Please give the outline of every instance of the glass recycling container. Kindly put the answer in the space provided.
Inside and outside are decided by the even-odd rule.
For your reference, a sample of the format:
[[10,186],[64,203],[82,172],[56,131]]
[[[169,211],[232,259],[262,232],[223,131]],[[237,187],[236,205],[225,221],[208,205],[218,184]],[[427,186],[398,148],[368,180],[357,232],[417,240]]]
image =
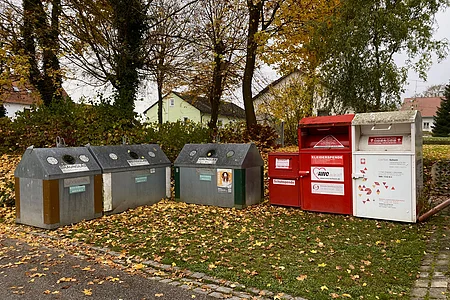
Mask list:
[[27,148],[14,172],[15,180],[16,222],[46,229],[53,229],[65,225],[96,218],[102,216],[102,177],[100,167],[86,147],[36,148],[31,147]]
[[98,146],[88,146],[88,148],[100,166],[102,171],[103,191],[103,209],[106,214],[120,213],[128,209],[144,205],[151,205],[166,197],[170,197],[170,187],[171,163],[158,144],[142,144],[130,145],[124,144],[122,145]]
[[259,203],[264,198],[264,174],[263,169],[264,163],[258,150],[254,144],[186,144],[181,151],[174,164],[175,190],[175,198],[179,201],[195,204],[210,205],[214,206],[243,208],[250,205]]
[[299,122],[298,133],[298,139],[300,160],[299,165],[300,191],[301,189],[300,197],[302,210],[321,212],[344,214],[353,214],[352,204],[351,153],[351,122],[354,116],[352,113],[348,115],[328,116],[310,117],[304,118]]
[[269,191],[269,200],[271,205],[277,205],[295,207],[301,207],[300,200],[299,161],[299,153],[287,152],[278,152],[276,153],[269,153],[268,160]]
[[416,222],[418,210],[418,200],[422,192],[423,184],[422,138],[421,115],[416,109],[409,111],[399,111],[356,114],[352,122],[353,142],[353,168],[352,172],[353,182],[353,214],[358,217],[407,222]]

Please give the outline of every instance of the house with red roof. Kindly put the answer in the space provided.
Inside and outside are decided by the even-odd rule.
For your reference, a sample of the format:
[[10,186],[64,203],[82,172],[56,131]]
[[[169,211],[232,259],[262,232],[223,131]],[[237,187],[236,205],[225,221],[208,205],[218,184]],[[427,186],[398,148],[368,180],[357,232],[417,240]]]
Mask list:
[[400,110],[416,110],[420,111],[422,118],[422,128],[424,132],[431,132],[434,124],[434,117],[437,111],[441,104],[442,97],[416,97],[412,98],[405,98]]
[[16,113],[30,108],[32,104],[37,104],[40,100],[39,94],[35,88],[29,84],[23,84],[18,81],[14,81],[11,85],[6,85],[1,87],[0,94],[0,103],[2,103],[6,110],[6,117],[14,118]]

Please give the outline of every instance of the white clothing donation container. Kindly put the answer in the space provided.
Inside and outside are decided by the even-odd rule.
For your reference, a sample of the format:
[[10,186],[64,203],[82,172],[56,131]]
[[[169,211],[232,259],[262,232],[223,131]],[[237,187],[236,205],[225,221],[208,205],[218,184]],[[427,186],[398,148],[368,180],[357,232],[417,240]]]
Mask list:
[[367,113],[356,114],[352,122],[352,142],[353,214],[358,217],[407,222],[416,222],[418,210],[418,204],[423,185],[422,137],[421,116],[419,111],[403,111]]

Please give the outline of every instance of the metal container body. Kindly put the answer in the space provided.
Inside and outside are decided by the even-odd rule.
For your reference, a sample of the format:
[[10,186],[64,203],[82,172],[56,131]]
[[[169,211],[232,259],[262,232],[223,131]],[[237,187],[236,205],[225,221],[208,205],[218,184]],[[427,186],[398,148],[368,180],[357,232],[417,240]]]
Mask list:
[[423,184],[422,141],[421,120],[420,111],[410,111],[386,112],[356,114],[352,123],[353,149],[353,199],[354,215],[360,217],[415,223],[417,219],[418,200],[421,196]]
[[167,174],[169,171],[169,181],[170,179],[170,167],[157,167],[144,170],[107,173],[103,173],[103,199],[104,211],[108,214],[120,213],[130,208],[134,208],[139,206],[155,204],[167,196]]
[[102,169],[103,185],[103,209],[106,214],[120,213],[128,209],[144,205],[151,205],[156,203],[166,197],[170,197],[170,161],[158,145],[154,144],[143,144],[139,145],[88,146],[89,150],[95,158]]
[[253,144],[187,144],[183,148],[175,162],[175,198],[186,203],[240,208],[259,203],[264,196],[263,169],[263,161],[255,145]]
[[301,207],[300,200],[299,162],[299,152],[294,153],[280,152],[278,153],[270,153],[268,160],[269,190],[269,200],[271,205],[277,205],[295,207]]
[[349,115],[315,117],[310,117],[302,119],[299,124],[298,134],[300,159],[299,160],[300,190],[301,206],[303,210],[322,212],[345,214],[352,214],[352,186],[351,173],[352,169],[351,162],[351,145],[352,141],[351,134],[351,121],[355,115],[349,114]]
[[15,171],[16,183],[16,222],[46,229],[52,229],[62,226],[102,216],[101,199],[101,179],[100,168],[91,155],[84,147],[65,148],[35,149],[30,147],[25,152]]

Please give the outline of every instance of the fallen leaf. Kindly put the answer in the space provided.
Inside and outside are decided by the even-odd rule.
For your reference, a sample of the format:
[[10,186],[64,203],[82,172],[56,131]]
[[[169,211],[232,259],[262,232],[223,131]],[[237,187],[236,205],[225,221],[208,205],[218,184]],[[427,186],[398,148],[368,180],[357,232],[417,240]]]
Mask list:
[[321,286],[321,290],[324,291],[324,290],[328,290],[328,287],[324,285],[325,286]]
[[317,267],[324,267],[328,265],[325,263],[321,263],[317,265],[319,266]]
[[92,289],[84,289],[83,292],[83,294],[87,296],[91,296],[92,294]]
[[304,281],[307,277],[307,275],[299,275],[299,276],[295,278],[299,281]]
[[155,293],[155,297],[161,297],[165,294],[161,293],[157,293],[156,295]]

